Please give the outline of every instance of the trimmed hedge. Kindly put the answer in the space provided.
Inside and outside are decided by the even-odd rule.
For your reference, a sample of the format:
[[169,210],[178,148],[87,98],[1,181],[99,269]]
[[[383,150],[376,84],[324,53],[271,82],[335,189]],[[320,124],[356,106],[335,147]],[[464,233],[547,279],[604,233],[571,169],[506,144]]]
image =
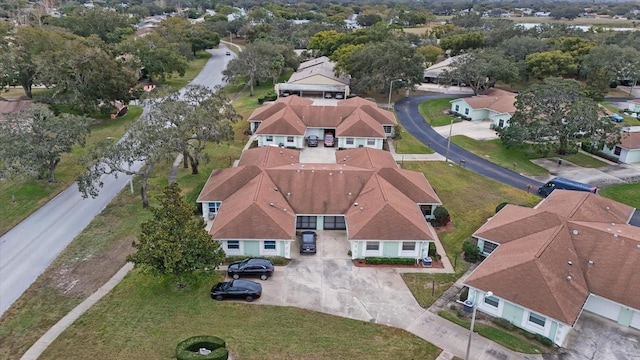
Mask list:
[[392,258],[376,257],[365,257],[365,261],[367,264],[378,265],[382,264],[399,265],[415,265],[415,258],[400,258],[396,257]]
[[[176,356],[177,360],[228,360],[228,350],[225,348],[226,344],[224,340],[215,336],[202,335],[191,337],[180,342],[176,347]],[[207,355],[203,355],[199,353],[199,349],[206,348],[212,352]]]
[[230,264],[237,261],[241,261],[251,257],[252,258],[257,258],[269,260],[276,266],[283,266],[288,265],[290,260],[283,257],[275,256],[257,256],[236,255],[232,256],[227,256],[225,259],[224,264]]

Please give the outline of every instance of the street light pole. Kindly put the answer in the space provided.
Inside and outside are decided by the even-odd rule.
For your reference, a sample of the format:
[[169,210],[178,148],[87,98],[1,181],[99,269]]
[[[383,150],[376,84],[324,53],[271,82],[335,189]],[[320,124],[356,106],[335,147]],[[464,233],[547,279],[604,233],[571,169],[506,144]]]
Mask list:
[[451,142],[452,130],[453,125],[454,121],[454,119],[452,116],[451,120],[449,132],[447,147],[445,159],[445,163],[449,161],[449,154]]
[[[472,314],[472,318],[470,326],[470,330],[469,335],[467,347],[465,358],[465,360],[469,360],[470,350],[473,333],[477,307],[477,291],[478,290],[474,291],[474,298]],[[485,293],[484,298],[490,297],[494,295],[491,291],[487,291],[489,292]]]
[[395,80],[391,80],[390,85],[388,101],[388,107],[390,110],[391,106],[391,98],[393,83],[396,81],[400,81],[403,79],[393,79]]

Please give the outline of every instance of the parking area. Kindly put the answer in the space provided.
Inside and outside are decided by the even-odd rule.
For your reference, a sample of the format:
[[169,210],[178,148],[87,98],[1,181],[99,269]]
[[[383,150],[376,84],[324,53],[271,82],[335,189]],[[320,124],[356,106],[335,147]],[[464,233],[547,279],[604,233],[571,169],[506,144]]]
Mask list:
[[588,312],[583,312],[573,330],[568,334],[565,347],[551,354],[544,354],[545,360],[558,360],[613,359],[617,360],[640,359],[640,331],[620,326],[613,322]]
[[267,305],[292,306],[365,321],[369,321],[402,328],[406,328],[416,317],[425,311],[418,304],[396,270],[392,268],[355,267],[348,253],[349,248],[345,231],[318,231],[317,255],[299,255],[299,241],[292,248],[292,260],[287,267],[277,267],[273,276],[268,280],[263,282],[263,295],[256,303]]
[[336,163],[335,153],[337,149],[336,147],[329,147],[320,146],[316,147],[311,147],[313,148],[306,147],[300,151],[300,163]]

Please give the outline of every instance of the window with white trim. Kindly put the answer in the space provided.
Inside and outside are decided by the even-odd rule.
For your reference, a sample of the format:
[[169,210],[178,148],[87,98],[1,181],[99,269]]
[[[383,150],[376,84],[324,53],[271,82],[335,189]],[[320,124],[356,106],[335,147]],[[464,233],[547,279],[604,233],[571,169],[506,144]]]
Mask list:
[[483,246],[482,252],[485,253],[489,254],[493,252],[498,246],[498,244],[490,242],[485,240]]
[[528,319],[529,323],[537,326],[544,327],[546,322],[546,318],[542,316],[532,312],[529,313],[529,317]]
[[620,155],[621,153],[621,147],[617,146],[615,146],[614,150],[614,154],[616,155]]
[[227,243],[227,249],[230,250],[239,250],[240,248],[240,242],[237,240],[228,240]]
[[367,139],[367,146],[375,146],[376,142],[376,140],[374,139]]
[[465,115],[469,115],[469,108],[465,108]]
[[209,204],[208,202],[209,213],[215,213],[217,214],[221,205],[221,202],[210,202]]
[[292,136],[287,136],[287,143],[293,143],[294,141],[294,137]]
[[346,144],[349,145],[353,145],[354,143],[354,138],[346,138]]
[[460,105],[455,105],[455,111],[458,112],[460,107],[458,106]]
[[393,128],[394,127],[389,125],[385,125],[383,126],[385,134],[389,135],[392,134]]
[[273,140],[273,136],[271,135],[267,135],[266,137],[266,141],[268,142],[272,142]]
[[499,304],[499,299],[496,298],[492,296],[487,296],[489,297],[485,297],[484,300],[485,304],[489,305],[495,308],[498,308]]
[[402,242],[402,251],[415,251],[416,242]]
[[276,249],[276,241],[264,241],[264,250],[271,250],[275,251]]
[[379,251],[380,243],[377,241],[367,241],[366,244],[366,250],[369,251]]

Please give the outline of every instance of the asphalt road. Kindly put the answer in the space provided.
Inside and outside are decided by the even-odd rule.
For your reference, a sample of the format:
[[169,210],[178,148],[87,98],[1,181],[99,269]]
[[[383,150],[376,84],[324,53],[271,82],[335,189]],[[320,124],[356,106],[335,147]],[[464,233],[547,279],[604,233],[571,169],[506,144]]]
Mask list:
[[448,98],[454,96],[465,97],[469,94],[440,94],[438,95],[423,95],[404,98],[396,102],[394,107],[400,121],[404,128],[420,141],[425,144],[438,153],[444,156],[448,156],[449,160],[465,167],[475,172],[483,175],[500,182],[526,191],[529,187],[532,193],[537,193],[537,189],[542,183],[519,174],[513,171],[506,169],[469,152],[452,143],[432,129],[423,119],[418,110],[419,104],[427,100],[442,98]]
[[[8,309],[66,247],[107,205],[128,183],[130,176],[119,174],[117,179],[112,175],[103,177],[104,186],[100,190],[99,196],[94,199],[83,199],[75,183],[66,189],[0,238],[0,316]],[[221,72],[235,55],[226,56],[227,47],[222,43],[218,49],[207,50],[213,55],[201,72],[191,83],[211,87],[224,84]],[[142,164],[135,164],[132,169],[137,170]],[[144,110],[145,115],[149,109],[148,104]]]

